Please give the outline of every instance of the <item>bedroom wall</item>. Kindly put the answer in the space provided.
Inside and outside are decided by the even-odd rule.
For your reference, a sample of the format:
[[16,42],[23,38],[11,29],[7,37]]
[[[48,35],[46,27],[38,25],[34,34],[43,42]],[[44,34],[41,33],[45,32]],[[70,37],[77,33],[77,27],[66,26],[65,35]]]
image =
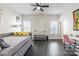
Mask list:
[[19,16],[21,20],[21,18],[20,14],[18,14],[18,13],[7,6],[4,5],[6,4],[0,4],[0,13],[1,17],[0,22],[1,20],[0,27],[0,35],[2,33],[13,32],[17,31],[21,31],[21,28],[19,27],[12,27],[13,24],[16,24],[16,16]]
[[79,5],[78,7],[79,4],[74,4],[75,5],[71,4],[73,5],[69,6],[68,7],[61,15],[62,22],[63,26],[62,25],[63,33],[64,34],[74,34],[74,35],[78,34],[79,36],[79,31],[74,31],[73,28],[73,13],[72,12],[77,9],[79,8]]
[[[57,36],[55,37],[51,37],[53,36],[50,32],[50,21],[58,21],[59,19],[59,15],[50,15],[42,14],[39,14],[35,15],[27,15],[22,17],[24,23],[26,21],[31,21],[32,25],[32,33],[35,34],[34,30],[35,32],[35,30],[37,31],[45,31],[43,30],[47,31],[44,33],[49,36],[49,39],[53,39],[56,38],[57,40]],[[37,33],[40,34],[40,33],[41,32]],[[44,32],[42,32],[42,33],[43,33]],[[58,36],[58,38],[59,38],[59,37]]]

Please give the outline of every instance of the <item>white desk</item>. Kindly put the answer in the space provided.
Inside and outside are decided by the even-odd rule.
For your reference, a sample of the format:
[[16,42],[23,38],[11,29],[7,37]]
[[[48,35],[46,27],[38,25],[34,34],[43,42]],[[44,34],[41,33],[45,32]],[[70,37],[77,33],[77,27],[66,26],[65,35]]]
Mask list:
[[79,37],[73,36],[69,36],[70,39],[75,40],[79,40]]
[[[79,37],[77,37],[74,35],[74,36],[69,36],[69,38],[76,41],[75,50],[76,50],[74,53],[79,56],[79,49],[76,48],[77,47],[79,48],[79,45],[77,45],[77,44],[79,44],[78,40],[79,41]],[[77,52],[76,51],[77,51]]]

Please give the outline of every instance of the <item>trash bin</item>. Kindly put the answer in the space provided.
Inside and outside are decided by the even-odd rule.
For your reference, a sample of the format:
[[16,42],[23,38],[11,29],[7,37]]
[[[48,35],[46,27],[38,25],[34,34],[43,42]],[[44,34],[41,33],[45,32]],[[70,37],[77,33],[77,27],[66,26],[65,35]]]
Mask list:
[[48,36],[46,36],[46,40],[48,41]]

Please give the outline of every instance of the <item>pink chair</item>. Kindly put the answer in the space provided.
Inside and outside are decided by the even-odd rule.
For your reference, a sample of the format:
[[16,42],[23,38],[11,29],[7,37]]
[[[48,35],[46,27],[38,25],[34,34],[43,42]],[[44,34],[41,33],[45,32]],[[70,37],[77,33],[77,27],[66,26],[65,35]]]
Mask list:
[[76,42],[73,40],[69,39],[68,35],[63,35],[64,39],[64,44],[67,44],[72,45]]

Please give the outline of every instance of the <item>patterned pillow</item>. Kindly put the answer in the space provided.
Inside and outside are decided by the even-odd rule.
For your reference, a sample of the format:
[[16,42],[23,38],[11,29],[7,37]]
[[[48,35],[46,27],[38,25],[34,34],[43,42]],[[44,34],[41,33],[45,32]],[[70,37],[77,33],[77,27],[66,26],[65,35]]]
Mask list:
[[13,35],[16,36],[17,36],[17,32],[13,32]]
[[2,34],[0,34],[0,38],[2,38]]
[[2,50],[0,46],[0,52]]
[[0,45],[1,49],[4,49],[9,47],[9,45],[5,43],[3,39],[1,37],[0,40]]

